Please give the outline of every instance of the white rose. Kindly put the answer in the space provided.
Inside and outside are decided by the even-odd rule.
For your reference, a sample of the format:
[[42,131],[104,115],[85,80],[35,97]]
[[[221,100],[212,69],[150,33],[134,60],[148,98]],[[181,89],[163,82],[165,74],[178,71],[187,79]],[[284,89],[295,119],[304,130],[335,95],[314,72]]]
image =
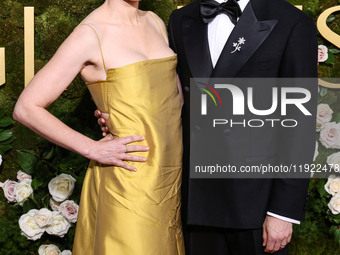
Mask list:
[[51,235],[55,235],[60,237],[64,237],[65,233],[66,235],[68,231],[71,226],[71,225],[67,220],[60,212],[54,211],[52,213],[52,220],[51,224],[47,227],[46,232]]
[[53,244],[48,244],[50,245],[42,245],[39,247],[38,254],[41,255],[60,255],[62,254],[60,250],[57,246]]
[[17,202],[18,202],[22,207],[24,203],[33,192],[33,190],[31,186],[30,180],[23,180],[23,181],[17,184],[15,188],[15,193]]
[[313,159],[314,162],[319,154],[318,149],[318,142],[316,141],[315,151]]
[[320,132],[326,125],[328,123],[316,123],[316,132]]
[[340,149],[340,123],[336,124],[335,122],[330,122],[325,125],[320,132],[320,141],[324,147],[325,146],[327,148],[336,149]]
[[72,255],[72,252],[69,250],[66,250],[62,251],[61,255]]
[[73,191],[76,180],[70,175],[66,174],[60,174],[60,175],[54,178],[50,181],[48,185],[49,191],[55,201],[60,202],[61,202],[69,198]]
[[61,203],[56,201],[52,198],[50,198],[50,205],[53,211],[59,211],[60,204]]
[[71,200],[67,200],[60,204],[59,210],[62,214],[69,222],[74,223],[77,221],[78,212],[79,208],[78,204]]
[[23,181],[24,180],[31,180],[32,178],[32,176],[28,174],[27,174],[24,172],[20,170],[17,172],[17,178],[19,182]]
[[35,214],[39,211],[35,209],[32,209],[27,213],[21,216],[19,220],[19,225],[22,232],[21,234],[27,237],[27,239],[31,240],[35,240],[34,241],[40,238],[43,234],[45,230],[45,229],[39,227],[34,218]]
[[334,153],[327,157],[327,164],[329,164],[331,168],[336,170],[338,173],[340,169],[340,152],[336,152],[338,153]]
[[325,62],[328,58],[328,49],[327,47],[323,45],[319,45],[318,48],[318,62]]
[[339,193],[340,189],[340,178],[335,176],[336,175],[330,175],[328,178],[328,180],[324,187],[326,191],[330,194],[334,196],[335,194]]
[[329,203],[328,204],[329,209],[330,209],[333,214],[339,214],[340,212],[340,194],[336,194],[338,195],[333,196]]
[[16,202],[15,188],[18,184],[17,182],[9,180],[6,180],[5,183],[0,183],[0,187],[3,189],[4,193],[4,195],[8,201],[9,202]]
[[52,219],[52,212],[46,208],[42,208],[35,214],[34,218],[39,227],[43,228],[50,224]]
[[319,104],[317,107],[317,122],[316,120],[317,126],[317,131],[320,131],[322,128],[324,126],[322,125],[331,121],[333,112],[331,108],[330,108],[328,104]]

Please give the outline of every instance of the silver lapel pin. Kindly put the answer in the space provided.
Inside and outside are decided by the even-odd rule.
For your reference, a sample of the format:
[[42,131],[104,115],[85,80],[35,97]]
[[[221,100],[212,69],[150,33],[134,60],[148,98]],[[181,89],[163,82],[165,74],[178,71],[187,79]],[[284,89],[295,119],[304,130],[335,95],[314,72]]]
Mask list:
[[244,45],[246,41],[244,37],[240,37],[242,38],[239,38],[237,43],[235,42],[234,41],[233,46],[235,49],[230,53],[235,53],[237,51],[241,51],[241,45]]

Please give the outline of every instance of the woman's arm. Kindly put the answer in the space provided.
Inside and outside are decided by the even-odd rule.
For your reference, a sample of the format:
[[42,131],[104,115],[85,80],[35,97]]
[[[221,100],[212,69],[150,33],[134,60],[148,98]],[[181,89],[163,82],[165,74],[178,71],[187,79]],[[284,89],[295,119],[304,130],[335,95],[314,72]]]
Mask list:
[[96,37],[90,29],[86,26],[78,26],[64,42],[50,61],[36,75],[24,90],[20,96],[15,107],[13,115],[14,119],[20,122],[48,140],[60,146],[78,153],[90,159],[106,164],[122,166],[130,170],[136,169],[126,164],[123,160],[141,161],[145,161],[145,158],[131,155],[125,153],[127,149],[130,151],[145,151],[149,149],[144,146],[136,146],[132,145],[127,148],[126,144],[145,139],[140,136],[132,136],[118,139],[114,139],[110,136],[99,141],[95,141],[75,131],[67,126],[58,119],[48,112],[45,108],[55,101],[87,63],[92,63],[96,68],[100,68],[100,55],[97,56],[98,42]]

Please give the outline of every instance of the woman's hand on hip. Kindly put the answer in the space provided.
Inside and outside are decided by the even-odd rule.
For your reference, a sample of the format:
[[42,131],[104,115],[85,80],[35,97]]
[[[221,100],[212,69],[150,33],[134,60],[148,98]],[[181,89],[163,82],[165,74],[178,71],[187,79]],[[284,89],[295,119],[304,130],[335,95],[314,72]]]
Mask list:
[[131,171],[138,171],[135,167],[129,165],[124,161],[128,161],[145,162],[147,157],[138,156],[129,154],[129,152],[142,152],[149,151],[149,147],[140,145],[128,145],[131,143],[145,140],[145,137],[136,135],[119,138],[115,138],[113,135],[109,134],[104,138],[98,141],[94,141],[93,145],[89,149],[89,154],[87,157],[100,163],[108,165],[113,165],[121,167]]

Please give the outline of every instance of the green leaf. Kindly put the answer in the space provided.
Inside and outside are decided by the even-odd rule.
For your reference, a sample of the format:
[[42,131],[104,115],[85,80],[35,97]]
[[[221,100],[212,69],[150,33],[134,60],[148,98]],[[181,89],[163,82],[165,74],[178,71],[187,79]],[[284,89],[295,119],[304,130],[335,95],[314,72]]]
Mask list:
[[333,46],[329,48],[329,52],[331,52],[333,54],[339,54],[340,53],[340,49]]
[[0,154],[4,155],[2,154],[4,154],[12,148],[12,146],[7,144],[4,145],[0,144]]
[[33,190],[35,190],[39,187],[42,186],[44,182],[42,180],[35,178],[33,178],[31,185]]
[[339,227],[334,225],[330,227],[329,233],[332,235],[334,235],[335,231],[337,231],[338,228]]
[[330,96],[332,97],[328,97],[324,98],[323,103],[330,105],[331,105],[336,102],[337,102],[337,96]]
[[303,11],[309,16],[314,16],[314,11],[309,7],[308,7]]
[[4,115],[5,116],[6,113],[5,113],[4,109],[0,109],[0,117],[1,119]]
[[34,209],[35,209],[36,206],[34,202],[30,199],[28,199],[28,200],[24,202],[23,207],[23,213],[27,213],[29,210]]
[[338,244],[340,244],[340,229],[337,229],[334,233],[334,241]]
[[[46,193],[46,191],[44,192],[35,193],[34,198],[34,203],[35,201],[37,208],[36,206],[37,210],[39,208],[46,207],[45,205],[47,204],[48,206],[47,201],[50,201],[49,200],[49,193]],[[46,201],[44,201],[45,199]]]
[[340,113],[338,113],[334,116],[336,117],[333,117],[333,120],[338,123],[340,122]]
[[1,144],[7,145],[11,143],[15,140],[15,138],[13,135],[12,137],[6,140],[1,142]]
[[326,185],[327,180],[323,179],[321,179],[317,182],[316,187],[321,197],[328,197],[331,195],[329,194],[328,194],[324,187],[325,183]]
[[334,15],[330,15],[326,20],[326,23],[329,23],[335,20],[335,16]]
[[340,224],[340,214],[337,215],[337,216],[333,218],[334,223],[339,224]]
[[319,93],[321,97],[323,97],[328,93],[328,89],[324,87],[320,86],[320,90]]
[[5,130],[1,132],[0,135],[0,142],[4,141],[8,139],[12,136],[12,131],[8,130]]
[[51,159],[54,153],[54,147],[55,149],[54,145],[51,150],[45,155],[44,154],[44,159],[49,160]]
[[5,117],[0,118],[0,127],[6,127],[14,123],[13,119],[9,118],[11,117],[3,116]]
[[38,161],[35,167],[36,170],[37,168],[37,171],[35,171],[35,174],[33,179],[37,179],[36,182],[39,183],[39,188],[46,187],[51,179],[56,176],[55,175],[54,172],[51,172],[48,165],[47,165],[42,161]]
[[333,65],[334,63],[335,58],[333,54],[330,52],[328,52],[328,59],[323,63],[328,64],[329,64]]
[[34,173],[34,168],[36,164],[38,161],[38,159],[34,153],[34,152],[27,151],[21,150],[17,150],[18,160],[18,162],[23,171],[31,175]]

